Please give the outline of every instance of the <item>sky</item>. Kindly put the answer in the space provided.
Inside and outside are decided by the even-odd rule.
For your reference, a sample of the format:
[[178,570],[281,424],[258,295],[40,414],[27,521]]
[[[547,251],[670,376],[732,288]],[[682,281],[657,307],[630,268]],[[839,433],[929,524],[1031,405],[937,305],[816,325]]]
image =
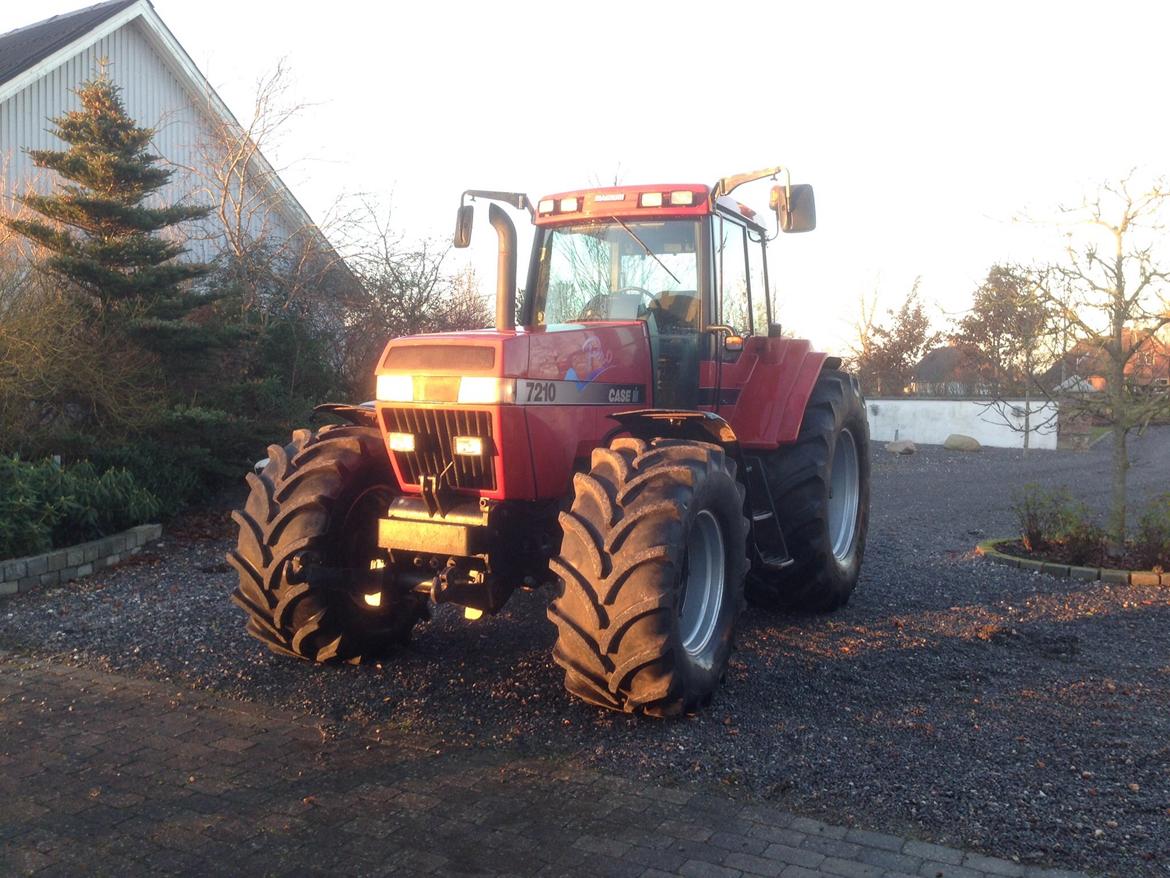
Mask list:
[[[816,190],[818,228],[814,233],[779,237],[769,251],[782,323],[830,351],[848,348],[860,298],[877,292],[882,308],[898,306],[917,277],[940,326],[968,306],[972,292],[993,262],[1053,259],[1058,238],[1051,227],[1017,218],[1046,218],[1100,184],[1133,169],[1151,177],[1170,171],[1170,114],[1163,42],[1170,29],[1170,5],[1154,3],[862,3],[724,2],[454,3],[297,2],[154,0],[155,9],[238,118],[248,119],[256,82],[283,60],[292,73],[291,100],[308,105],[284,130],[274,162],[309,214],[320,219],[339,196],[362,193],[392,206],[393,226],[411,238],[450,238],[460,193],[467,188],[506,189],[538,195],[610,182],[712,182],[724,175],[779,164]],[[0,32],[82,5],[86,0],[0,1]],[[495,236],[481,219],[470,251],[451,252],[451,270],[470,258],[488,292],[495,283]],[[767,182],[737,190],[736,197],[762,210],[767,207]],[[532,238],[518,214],[523,255]]]

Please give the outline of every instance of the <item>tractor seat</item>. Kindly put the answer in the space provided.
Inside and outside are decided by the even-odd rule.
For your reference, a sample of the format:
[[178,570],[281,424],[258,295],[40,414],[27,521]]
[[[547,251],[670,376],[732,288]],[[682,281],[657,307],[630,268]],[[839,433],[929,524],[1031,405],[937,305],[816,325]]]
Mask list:
[[698,327],[700,315],[700,301],[696,291],[677,291],[675,292],[663,292],[655,298],[657,316],[660,323],[667,327],[674,328],[689,327],[693,329]]

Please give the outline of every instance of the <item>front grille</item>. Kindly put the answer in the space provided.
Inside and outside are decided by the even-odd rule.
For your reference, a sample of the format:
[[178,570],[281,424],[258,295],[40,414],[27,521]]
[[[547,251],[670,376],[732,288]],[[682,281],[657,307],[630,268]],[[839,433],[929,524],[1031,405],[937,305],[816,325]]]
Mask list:
[[[494,490],[496,485],[493,461],[495,450],[492,433],[492,417],[490,412],[458,409],[384,408],[381,413],[387,432],[409,433],[415,436],[415,452],[392,452],[406,482],[417,485],[422,476],[438,476],[446,470],[445,484],[455,488],[482,490]],[[477,457],[454,454],[454,440],[456,436],[481,437],[484,441],[484,455]]]

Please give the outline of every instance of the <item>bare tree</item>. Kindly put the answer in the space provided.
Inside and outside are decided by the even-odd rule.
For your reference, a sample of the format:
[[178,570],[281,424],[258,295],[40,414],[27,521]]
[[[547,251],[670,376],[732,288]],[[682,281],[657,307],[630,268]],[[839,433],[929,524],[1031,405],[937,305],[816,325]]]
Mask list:
[[1081,347],[1098,353],[1098,367],[1104,380],[1101,387],[1090,389],[1082,382],[1063,390],[1064,401],[1071,411],[1087,414],[1108,425],[1113,437],[1112,493],[1110,535],[1114,551],[1120,551],[1126,538],[1127,508],[1128,439],[1131,432],[1143,430],[1154,418],[1170,417],[1170,392],[1147,385],[1133,374],[1134,359],[1157,343],[1158,334],[1170,324],[1170,267],[1156,248],[1165,240],[1164,212],[1170,201],[1170,190],[1163,179],[1141,186],[1133,172],[1117,182],[1106,183],[1079,205],[1060,209],[1067,236],[1066,257],[1051,269],[1052,282],[1044,286],[1046,301],[1078,332]]
[[487,302],[480,292],[475,272],[468,267],[452,276],[443,267],[450,247],[426,241],[410,242],[393,229],[389,212],[367,201],[363,205],[364,227],[370,231],[365,240],[356,242],[349,259],[350,268],[361,283],[361,292],[349,302],[344,315],[343,357],[345,373],[354,386],[370,385],[378,355],[389,339],[418,333],[484,328],[492,322],[492,314]]
[[879,295],[876,288],[867,299],[864,293],[859,295],[857,318],[853,325],[855,338],[850,350],[848,360],[850,365],[857,370],[863,389],[876,390],[876,377],[873,373],[876,362],[877,339],[876,335],[878,327],[877,320]]
[[204,224],[203,237],[215,242],[221,251],[220,261],[231,263],[242,294],[244,311],[263,323],[276,310],[292,308],[311,313],[322,308],[328,313],[336,301],[336,287],[354,283],[346,266],[326,236],[341,240],[351,234],[356,220],[352,207],[339,198],[319,223],[314,223],[283,186],[278,171],[264,155],[274,151],[290,123],[312,105],[291,99],[291,74],[282,59],[271,73],[258,80],[250,118],[242,125],[208,94],[207,129],[194,146],[197,163],[184,169],[203,191],[204,200],[212,205],[211,219]]

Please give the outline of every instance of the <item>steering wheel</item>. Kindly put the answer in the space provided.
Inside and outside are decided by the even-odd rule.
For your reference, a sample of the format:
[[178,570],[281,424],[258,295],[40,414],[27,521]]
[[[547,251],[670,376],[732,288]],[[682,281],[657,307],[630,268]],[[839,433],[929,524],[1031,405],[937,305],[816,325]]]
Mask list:
[[629,292],[637,292],[646,300],[645,304],[640,303],[639,312],[649,312],[650,306],[654,300],[654,294],[639,286],[630,285],[618,288],[610,293],[597,295],[590,300],[578,315],[577,319],[582,321],[606,319],[606,315],[602,313],[600,306],[603,300],[609,296],[618,295]]

